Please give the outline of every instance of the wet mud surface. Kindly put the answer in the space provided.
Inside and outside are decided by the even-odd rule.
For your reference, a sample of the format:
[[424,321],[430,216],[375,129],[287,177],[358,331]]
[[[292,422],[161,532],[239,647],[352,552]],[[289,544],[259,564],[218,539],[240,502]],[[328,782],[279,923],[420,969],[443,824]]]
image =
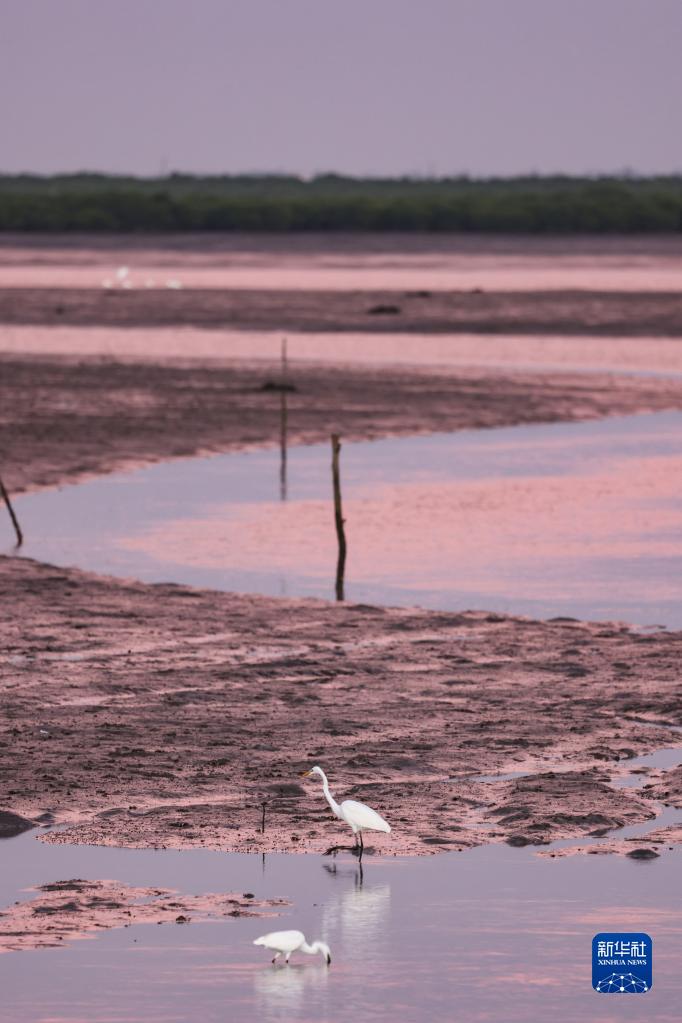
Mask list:
[[636,836],[620,839],[606,839],[595,844],[582,844],[578,841],[575,845],[549,850],[540,849],[538,855],[551,858],[579,855],[621,855],[637,861],[645,862],[657,858],[665,851],[671,850],[682,843],[682,828],[679,824],[665,827],[653,827],[644,837]]
[[[3,481],[12,492],[61,483],[96,473],[166,458],[280,443],[282,393],[275,388],[282,378],[280,365],[169,360],[164,362],[128,361],[90,357],[0,356],[0,444]],[[682,408],[682,380],[595,373],[498,372],[490,369],[454,369],[439,372],[382,366],[359,368],[295,363],[289,374],[294,389],[286,393],[288,443],[328,442],[330,433],[340,432],[345,440],[543,422],[577,420],[628,413]]]
[[228,917],[276,917],[288,903],[285,899],[258,900],[253,893],[209,893],[194,896],[163,888],[134,887],[118,881],[71,879],[40,885],[33,896],[0,910],[0,953],[49,947],[63,947],[76,940],[93,937],[100,931],[140,924],[166,924],[185,925],[195,922]]
[[668,805],[680,808],[682,807],[682,767],[678,766],[668,772],[655,773],[649,776],[651,779],[646,787],[649,791],[648,794],[663,801]]
[[[679,769],[658,772],[653,788],[617,788],[621,761],[671,744],[668,726],[682,724],[681,633],[642,633],[619,624],[590,624],[568,619],[540,622],[479,612],[459,614],[229,595],[172,586],[123,583],[14,558],[0,559],[1,680],[4,710],[0,733],[0,770],[5,781],[3,809],[40,822],[69,824],[68,830],[48,833],[46,840],[145,847],[203,847],[240,851],[321,851],[350,841],[350,830],[332,817],[317,784],[299,779],[299,772],[317,762],[327,770],[336,798],[358,798],[374,806],[394,826],[392,835],[367,835],[367,845],[383,852],[422,854],[492,842],[541,845],[557,838],[580,837],[656,818],[664,790],[679,795]],[[484,781],[478,776],[525,771],[527,777]]]
[[185,288],[176,290],[63,287],[0,287],[0,324],[54,326],[193,327],[252,330],[399,332],[442,333],[604,335],[636,336],[655,335],[682,336],[682,305],[678,292],[556,290],[520,292],[492,291],[479,288],[464,290],[308,290],[303,286],[296,290],[268,289]]

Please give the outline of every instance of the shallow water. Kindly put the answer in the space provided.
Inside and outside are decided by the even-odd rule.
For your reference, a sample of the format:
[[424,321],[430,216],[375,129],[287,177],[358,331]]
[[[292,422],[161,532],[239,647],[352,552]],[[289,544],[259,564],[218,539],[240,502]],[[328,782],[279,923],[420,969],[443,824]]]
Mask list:
[[[186,925],[140,926],[104,933],[66,948],[0,955],[1,1018],[8,1023],[121,1023],[163,1021],[330,1021],[504,1020],[542,1023],[551,1016],[564,1021],[627,1019],[678,1020],[682,983],[679,973],[682,943],[679,884],[680,852],[666,852],[652,864],[616,857],[575,857],[544,861],[528,850],[496,846],[420,859],[365,857],[362,879],[351,856],[238,855],[203,851],[174,852],[43,845],[30,833],[1,843],[0,906],[28,896],[27,886],[68,878],[115,878],[133,885],[171,887],[185,892],[252,891],[259,897],[288,897],[294,902],[279,919],[239,919]],[[641,1006],[632,998],[604,1004],[590,986],[590,943],[594,933],[611,930],[647,931],[654,940],[654,985]],[[273,968],[265,951],[251,944],[260,933],[293,926],[327,940],[333,952],[332,966],[300,955],[296,966]]]
[[[584,619],[620,619],[644,625],[682,626],[682,414],[672,412],[569,424],[538,425],[344,444],[341,457],[344,504],[349,550],[345,591],[347,600],[448,609],[482,608],[545,618],[563,614]],[[174,461],[18,498],[15,506],[27,538],[21,553],[51,563],[151,581],[171,581],[238,592],[333,597],[336,554],[327,445],[292,448],[287,455],[285,496],[282,490],[280,451],[266,450]],[[12,541],[8,522],[0,518],[6,550]]]
[[0,247],[0,287],[84,287],[119,286],[116,269],[127,266],[126,284],[133,287],[165,287],[170,280],[191,288],[342,289],[445,289],[536,290],[581,288],[599,290],[678,290],[682,276],[682,252],[677,238],[502,238],[474,236],[326,236],[216,238],[209,237],[154,240],[125,239],[84,243],[82,238],[69,239],[66,244],[55,238],[44,244],[7,239]]
[[[653,768],[667,771],[682,764],[682,746],[672,746],[659,749],[651,753],[629,758],[622,762],[622,766],[628,770],[628,774],[616,777],[611,779],[611,786],[621,788],[641,788],[648,782],[648,773],[633,773],[642,767]],[[491,783],[513,780],[527,777],[536,772],[520,770],[497,774],[476,776],[471,779],[478,782]],[[560,764],[553,765],[547,764],[543,769],[543,773],[551,771],[555,773],[573,770],[572,766],[567,767]],[[671,731],[682,732],[682,728],[678,728],[674,726],[658,725],[655,727],[668,727]],[[646,823],[645,828],[650,828],[650,822]],[[679,813],[682,819],[682,809]]]
[[[668,771],[682,764],[682,746],[671,746],[656,751],[652,753],[639,756],[628,760],[625,765],[631,770],[641,768],[653,768]],[[640,788],[647,784],[648,776],[646,772],[641,774],[630,774],[612,782],[617,787]]]
[[[299,362],[369,366],[387,365],[418,373],[423,370],[451,372],[464,367],[483,367],[512,372],[526,371],[557,372],[613,372],[666,377],[682,375],[682,346],[677,338],[657,337],[622,337],[533,335],[427,334],[398,332],[366,333],[359,332],[325,333],[285,331],[292,374]],[[132,360],[197,359],[280,362],[283,332],[153,327],[102,327],[16,326],[0,325],[0,352],[10,354],[60,354]]]
[[[31,886],[72,878],[113,879],[135,887],[162,887],[188,894],[251,891],[259,898],[288,898],[280,918],[220,920],[180,927],[142,925],[96,934],[66,947],[0,956],[3,1019],[10,1023],[102,1023],[201,1020],[340,1021],[349,1017],[370,1021],[439,1019],[544,1021],[551,1012],[562,1020],[610,1020],[609,1006],[596,1003],[590,987],[590,943],[596,931],[645,931],[654,938],[654,986],[644,1006],[647,1020],[673,1020],[682,988],[678,968],[682,939],[678,877],[680,851],[659,847],[662,856],[653,864],[613,857],[538,858],[532,850],[496,845],[424,859],[366,855],[362,869],[352,856],[226,854],[207,850],[173,851],[131,850],[40,843],[33,832],[1,842],[0,908],[31,898]],[[269,954],[251,943],[260,933],[294,926],[332,945],[333,966],[298,955],[289,967],[269,965]],[[638,837],[681,818],[682,809],[661,808],[656,820],[612,831],[610,838]],[[666,748],[622,763],[631,772],[641,766],[668,767],[681,761],[682,748]],[[636,1007],[628,1000],[617,1004],[618,1018],[641,1019]],[[577,843],[566,840],[551,843],[549,850]],[[582,839],[578,844],[598,844],[609,839]]]

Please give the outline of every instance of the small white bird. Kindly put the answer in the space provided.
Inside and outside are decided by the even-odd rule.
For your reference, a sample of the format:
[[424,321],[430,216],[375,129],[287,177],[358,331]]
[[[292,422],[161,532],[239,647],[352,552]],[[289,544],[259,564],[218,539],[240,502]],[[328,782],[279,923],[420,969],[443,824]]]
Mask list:
[[361,857],[364,846],[362,834],[363,830],[372,830],[387,833],[391,833],[391,827],[375,810],[363,803],[353,800],[344,800],[341,804],[337,804],[330,792],[327,778],[323,770],[319,766],[315,766],[310,770],[303,773],[302,777],[319,776],[322,780],[324,794],[334,814],[340,819],[345,821],[351,828],[355,837],[356,846],[359,845]]
[[288,930],[269,933],[254,940],[254,945],[263,946],[276,953],[272,961],[274,964],[281,955],[285,955],[285,960],[288,965],[291,954],[295,951],[300,951],[312,955],[320,952],[326,960],[328,966],[331,962],[331,954],[329,946],[318,939],[309,946],[303,933],[297,930]]

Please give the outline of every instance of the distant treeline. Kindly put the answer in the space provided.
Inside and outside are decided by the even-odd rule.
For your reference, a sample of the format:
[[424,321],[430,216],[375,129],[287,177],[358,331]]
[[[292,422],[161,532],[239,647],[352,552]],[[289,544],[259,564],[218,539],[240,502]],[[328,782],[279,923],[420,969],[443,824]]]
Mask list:
[[228,231],[263,232],[314,231],[380,231],[540,233],[669,233],[682,231],[682,176],[654,177],[526,177],[503,179],[443,178],[360,179],[328,174],[309,180],[287,175],[196,176],[177,174],[151,179],[83,173],[48,177],[29,175],[0,175],[0,232],[153,232]]

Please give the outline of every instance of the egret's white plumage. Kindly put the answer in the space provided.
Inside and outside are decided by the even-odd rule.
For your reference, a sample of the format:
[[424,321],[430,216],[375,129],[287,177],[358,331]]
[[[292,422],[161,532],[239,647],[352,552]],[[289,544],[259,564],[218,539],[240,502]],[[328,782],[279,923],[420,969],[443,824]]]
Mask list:
[[324,794],[334,814],[349,825],[361,849],[363,848],[362,830],[372,830],[387,833],[391,833],[391,827],[375,810],[363,803],[351,799],[345,800],[340,804],[336,803],[330,791],[327,777],[322,769],[318,765],[304,773],[304,777],[318,776],[322,779]]
[[263,946],[277,953],[272,960],[273,964],[281,955],[285,955],[285,960],[288,964],[291,954],[295,951],[300,951],[313,955],[319,952],[324,956],[328,966],[331,962],[331,954],[328,944],[318,940],[309,945],[302,931],[294,930],[288,930],[269,933],[254,940],[253,944]]

